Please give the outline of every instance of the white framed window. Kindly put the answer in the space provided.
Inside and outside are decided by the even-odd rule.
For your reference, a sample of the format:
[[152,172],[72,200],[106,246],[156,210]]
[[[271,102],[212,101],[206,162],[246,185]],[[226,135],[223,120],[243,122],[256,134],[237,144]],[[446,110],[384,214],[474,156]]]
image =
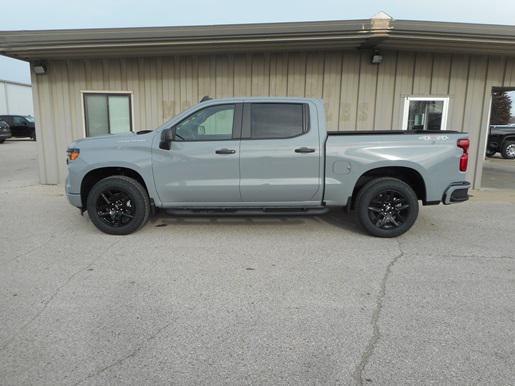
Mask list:
[[446,130],[449,104],[449,97],[406,97],[404,101],[403,121],[402,128],[404,130]]
[[127,91],[81,91],[83,103],[84,127],[84,134],[87,137],[128,132],[133,131],[132,93]]

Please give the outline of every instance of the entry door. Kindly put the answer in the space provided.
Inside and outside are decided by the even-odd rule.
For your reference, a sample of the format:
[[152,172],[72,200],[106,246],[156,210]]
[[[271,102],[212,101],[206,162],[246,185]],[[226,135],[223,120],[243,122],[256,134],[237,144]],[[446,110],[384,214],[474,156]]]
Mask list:
[[153,160],[154,177],[158,194],[164,205],[169,207],[178,206],[223,206],[240,202],[239,183],[239,131],[241,124],[241,106],[232,104],[210,106],[197,111],[182,121],[173,128],[175,134],[169,150],[165,150],[158,147],[154,149]]
[[243,202],[250,204],[302,205],[321,201],[320,144],[317,127],[310,131],[310,122],[309,105],[301,103],[253,103],[245,104],[241,143],[240,148],[240,190]]

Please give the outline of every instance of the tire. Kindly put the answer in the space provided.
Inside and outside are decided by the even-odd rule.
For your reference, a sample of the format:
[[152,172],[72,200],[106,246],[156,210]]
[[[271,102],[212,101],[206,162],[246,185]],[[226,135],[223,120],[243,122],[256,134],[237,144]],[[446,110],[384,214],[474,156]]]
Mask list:
[[87,209],[89,217],[95,226],[104,233],[115,235],[126,235],[134,232],[141,228],[148,220],[150,213],[150,199],[144,187],[137,181],[131,178],[124,176],[111,176],[103,179],[96,183],[91,189],[87,198]]
[[374,236],[386,238],[396,237],[404,233],[411,228],[417,218],[419,208],[418,199],[412,188],[404,182],[395,178],[384,177],[372,180],[366,184],[359,192],[356,201],[356,205],[358,220],[361,226],[370,234]]
[[0,141],[0,145],[1,144],[5,142],[5,139],[1,139]]
[[33,131],[30,138],[34,141],[36,141],[36,135],[35,131]]
[[486,155],[487,157],[491,157],[495,155],[496,153],[496,151],[495,150],[487,149],[486,151]]
[[515,159],[515,141],[505,141],[502,146],[501,149],[501,154],[503,158],[508,159]]

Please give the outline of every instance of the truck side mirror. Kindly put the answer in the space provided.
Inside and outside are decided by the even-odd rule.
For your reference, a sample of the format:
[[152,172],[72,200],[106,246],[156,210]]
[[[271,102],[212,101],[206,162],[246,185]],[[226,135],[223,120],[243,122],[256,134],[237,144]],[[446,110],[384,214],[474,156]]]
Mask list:
[[173,130],[174,129],[170,128],[162,131],[161,136],[160,145],[159,143],[159,148],[165,150],[170,150],[171,148],[171,143],[173,139]]

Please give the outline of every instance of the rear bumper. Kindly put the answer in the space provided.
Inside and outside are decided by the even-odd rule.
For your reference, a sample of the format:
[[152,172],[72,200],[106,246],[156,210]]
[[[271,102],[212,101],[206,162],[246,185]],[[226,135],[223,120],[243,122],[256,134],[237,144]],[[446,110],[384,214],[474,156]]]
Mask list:
[[450,185],[445,192],[443,196],[442,201],[445,205],[467,201],[469,198],[468,191],[470,187],[470,183],[465,181],[457,182]]

